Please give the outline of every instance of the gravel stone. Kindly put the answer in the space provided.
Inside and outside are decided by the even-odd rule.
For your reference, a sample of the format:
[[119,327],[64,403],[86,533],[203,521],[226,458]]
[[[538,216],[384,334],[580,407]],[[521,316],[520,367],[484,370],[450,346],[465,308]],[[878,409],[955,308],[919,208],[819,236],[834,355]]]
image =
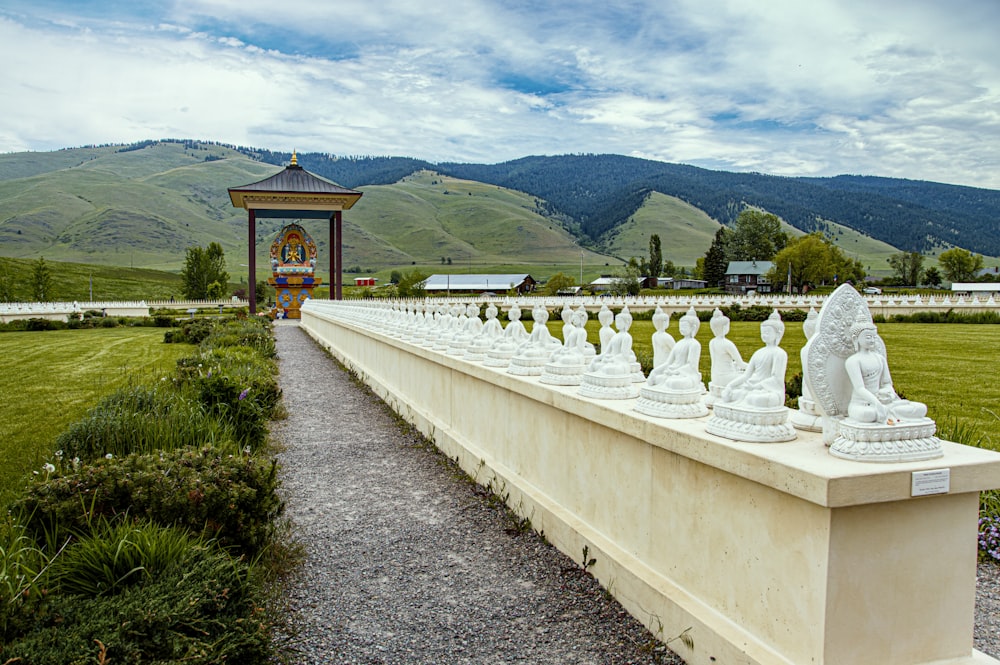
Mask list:
[[[291,321],[275,325],[282,388],[289,417],[273,424],[272,433],[280,447],[282,490],[296,539],[304,546],[305,558],[286,583],[290,633],[277,636],[292,645],[291,662],[306,664],[447,663],[497,665],[512,663],[566,665],[683,664],[682,660],[665,647],[574,562],[515,520],[485,489],[470,482],[464,474],[340,366]],[[984,563],[979,567],[975,648],[1000,658],[1000,566]]]

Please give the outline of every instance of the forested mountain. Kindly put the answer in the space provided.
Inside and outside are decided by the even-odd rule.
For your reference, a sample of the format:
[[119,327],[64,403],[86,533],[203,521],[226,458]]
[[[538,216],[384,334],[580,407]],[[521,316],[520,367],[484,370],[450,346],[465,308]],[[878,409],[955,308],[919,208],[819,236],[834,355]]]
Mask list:
[[[827,222],[835,222],[904,250],[930,253],[936,248],[956,245],[991,256],[1000,255],[1000,191],[928,182],[868,176],[839,176],[831,178],[791,178],[752,173],[734,173],[616,155],[591,155],[533,156],[495,164],[433,163],[405,157],[341,157],[316,153],[299,154],[299,162],[307,169],[349,187],[371,184],[389,184],[422,168],[459,178],[478,181],[518,190],[540,198],[543,210],[549,215],[567,217],[592,241],[628,220],[653,191],[682,199],[725,225],[731,223],[746,205],[767,209],[804,232],[828,230]],[[246,154],[271,164],[286,164],[291,154],[248,149]]]
[[700,209],[723,224],[731,223],[745,205],[760,207],[780,216],[802,231],[825,230],[827,220],[836,222],[907,251],[928,252],[942,245],[956,245],[988,255],[1000,255],[1000,192],[920,181],[845,176],[823,179],[798,179],[750,173],[734,173],[613,155],[575,155],[555,157],[530,157],[493,165],[439,164],[435,167],[443,173],[501,185],[543,197],[552,205],[579,221],[584,232],[595,238],[629,218],[651,190],[676,197]]

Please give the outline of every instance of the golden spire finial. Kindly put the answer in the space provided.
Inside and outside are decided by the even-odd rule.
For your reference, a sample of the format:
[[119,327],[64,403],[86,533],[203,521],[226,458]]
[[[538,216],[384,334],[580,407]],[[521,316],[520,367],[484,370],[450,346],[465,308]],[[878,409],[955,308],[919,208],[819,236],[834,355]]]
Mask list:
[[296,151],[297,150],[293,149],[292,158],[291,156],[290,166],[297,166],[297,160]]

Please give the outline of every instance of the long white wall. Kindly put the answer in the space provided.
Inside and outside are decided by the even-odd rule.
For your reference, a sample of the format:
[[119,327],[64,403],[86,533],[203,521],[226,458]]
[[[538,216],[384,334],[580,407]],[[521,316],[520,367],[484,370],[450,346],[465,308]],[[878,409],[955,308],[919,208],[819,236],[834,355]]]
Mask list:
[[[377,325],[378,318],[349,303],[310,301],[303,309],[302,327],[480,483],[494,482],[510,492],[509,504],[569,557],[580,562],[584,546],[597,561],[591,570],[624,607],[664,640],[687,630],[691,646],[676,640],[669,645],[690,664],[879,665],[1000,663],[972,649],[977,549],[978,491],[1000,486],[1000,455],[946,442],[943,460],[883,465],[852,462],[830,457],[819,435],[801,433],[796,441],[780,444],[745,444],[705,434],[703,419],[663,420],[634,413],[631,400],[599,401],[578,396],[575,388],[552,387],[399,340]],[[946,494],[912,497],[913,472],[948,468],[951,480]]]

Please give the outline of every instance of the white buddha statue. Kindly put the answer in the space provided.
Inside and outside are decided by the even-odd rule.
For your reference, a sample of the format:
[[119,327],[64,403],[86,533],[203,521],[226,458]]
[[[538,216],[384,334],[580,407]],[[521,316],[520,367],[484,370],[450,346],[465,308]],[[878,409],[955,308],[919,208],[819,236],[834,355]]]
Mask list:
[[511,358],[520,346],[528,337],[528,333],[520,319],[522,314],[520,308],[515,302],[508,311],[508,324],[504,330],[504,335],[496,340],[495,344],[487,353],[483,362],[484,366],[504,368],[508,366]]
[[708,412],[701,398],[705,391],[699,368],[701,346],[695,337],[700,326],[700,321],[693,307],[680,319],[679,326],[682,337],[674,346],[669,355],[660,365],[652,370],[645,385],[641,389],[635,409],[648,415],[669,418],[689,418],[705,416]]
[[608,308],[606,304],[602,304],[602,306],[598,313],[598,320],[600,324],[600,328],[598,332],[598,340],[602,349],[608,344],[616,332],[611,326],[615,319],[614,313]]
[[776,310],[768,319],[761,324],[761,338],[765,345],[753,354],[743,373],[727,384],[723,392],[723,401],[754,407],[776,407],[783,406],[785,401],[785,373],[787,366],[787,353],[778,345],[784,333],[784,325]]
[[[633,341],[629,331],[633,319],[626,305],[615,317],[616,331],[606,344],[602,343],[601,351],[591,362],[582,380],[580,394],[584,396],[606,399],[623,399],[636,397],[639,391],[632,385],[635,381],[635,369],[638,365],[632,346]],[[637,373],[642,376],[641,367]]]
[[585,327],[588,316],[585,310],[581,308],[572,313],[568,330],[564,326],[564,336],[563,345],[554,351],[551,357],[544,367],[539,382],[555,385],[579,385],[582,380],[582,375],[588,364],[587,346],[592,352],[593,348],[587,341],[587,332]]
[[844,368],[852,386],[851,398],[848,407],[848,419],[862,423],[880,423],[894,425],[902,421],[924,419],[927,413],[926,405],[900,398],[894,390],[886,358],[875,351],[878,338],[876,325],[870,322],[859,322],[852,326],[850,332],[856,352],[845,360]]
[[935,436],[936,424],[927,414],[927,405],[900,398],[894,388],[888,365],[885,344],[878,335],[867,301],[850,285],[844,284],[827,298],[819,314],[816,333],[806,344],[803,382],[822,417],[823,438],[833,456],[855,461],[888,463],[936,459],[944,455],[940,439]]
[[472,342],[479,333],[483,326],[483,322],[479,317],[480,312],[478,303],[469,303],[466,306],[462,328],[452,339],[447,349],[448,355],[464,356]]
[[653,387],[658,386],[673,390],[688,390],[696,387],[703,391],[699,367],[701,344],[694,338],[700,326],[700,321],[692,306],[687,313],[680,319],[679,326],[682,337],[674,346],[667,357],[658,367],[654,367],[647,379],[647,386]]
[[725,387],[745,371],[746,364],[735,344],[727,338],[730,327],[730,319],[722,313],[721,309],[715,308],[709,325],[715,337],[709,342],[709,348],[711,363],[711,376],[709,386],[709,393],[706,397],[706,405],[711,407],[714,402],[722,399],[722,394]]
[[520,346],[510,360],[508,367],[508,373],[525,376],[538,376],[542,374],[544,365],[552,355],[554,351],[562,346],[559,340],[553,337],[548,329],[547,325],[549,314],[546,308],[540,304],[532,309],[533,328],[529,336]]
[[492,348],[497,339],[503,336],[504,332],[503,327],[497,318],[498,310],[491,302],[487,307],[485,314],[486,319],[476,337],[472,340],[464,357],[466,360],[478,362],[484,360],[488,351]]
[[790,413],[790,420],[795,428],[804,431],[811,431],[818,432],[822,431],[822,414],[818,409],[809,382],[805,377],[808,364],[808,343],[815,335],[818,323],[818,312],[811,306],[803,325],[803,332],[806,338],[806,343],[802,348],[800,352],[802,371],[801,394],[798,399],[798,408]]
[[767,443],[789,441],[796,437],[795,430],[788,421],[788,410],[785,406],[785,373],[787,366],[787,354],[779,345],[784,332],[784,324],[775,310],[760,326],[763,347],[754,352],[744,372],[731,381],[722,391],[722,399],[713,403],[713,414],[706,425],[708,433],[740,441]]
[[670,316],[662,311],[661,307],[657,305],[652,318],[652,321],[655,331],[652,336],[651,341],[653,349],[653,367],[656,368],[665,361],[675,344],[675,340],[666,330],[669,324]]

